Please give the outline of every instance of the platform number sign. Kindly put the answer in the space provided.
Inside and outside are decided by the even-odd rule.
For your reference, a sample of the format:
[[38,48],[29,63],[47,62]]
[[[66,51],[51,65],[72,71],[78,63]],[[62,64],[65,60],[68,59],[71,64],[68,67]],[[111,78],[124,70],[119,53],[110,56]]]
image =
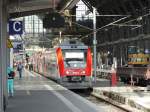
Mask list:
[[23,22],[21,21],[15,21],[11,20],[10,22],[9,20],[9,35],[19,35],[23,34]]

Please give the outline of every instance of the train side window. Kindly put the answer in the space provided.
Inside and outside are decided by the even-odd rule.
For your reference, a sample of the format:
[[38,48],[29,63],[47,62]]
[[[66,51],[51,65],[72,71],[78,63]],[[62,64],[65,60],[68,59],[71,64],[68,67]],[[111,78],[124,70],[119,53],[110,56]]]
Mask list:
[[128,62],[131,62],[132,61],[131,58],[128,58]]
[[136,62],[136,59],[135,58],[131,58],[131,62]]
[[143,61],[143,58],[138,58],[138,61],[141,62]]

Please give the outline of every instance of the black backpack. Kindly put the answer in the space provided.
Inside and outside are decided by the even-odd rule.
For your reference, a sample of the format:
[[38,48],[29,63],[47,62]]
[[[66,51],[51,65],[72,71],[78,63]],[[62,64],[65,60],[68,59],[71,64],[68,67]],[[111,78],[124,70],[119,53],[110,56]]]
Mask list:
[[11,71],[8,75],[9,78],[14,78],[15,76],[15,72],[13,71]]

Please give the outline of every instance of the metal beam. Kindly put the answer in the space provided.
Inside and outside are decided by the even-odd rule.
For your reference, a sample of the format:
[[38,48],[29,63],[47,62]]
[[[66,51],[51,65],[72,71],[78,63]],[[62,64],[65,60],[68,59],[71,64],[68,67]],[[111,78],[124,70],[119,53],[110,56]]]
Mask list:
[[44,8],[46,9],[33,10],[29,11],[19,12],[10,13],[9,19],[10,18],[15,18],[20,17],[27,16],[35,14],[43,14],[43,12],[48,12],[53,9],[49,8]]
[[111,25],[122,27],[120,26],[125,26],[130,27],[128,26],[133,27],[141,27],[143,25],[138,25],[134,24],[136,25],[124,24],[113,24]]
[[[127,18],[131,16],[126,16],[128,17],[124,17],[110,23],[101,27],[96,30],[96,32],[97,32],[103,29],[116,23],[126,19]],[[89,35],[94,34],[92,33],[94,32],[90,33],[80,38],[80,40],[81,40],[88,37]]]
[[87,6],[90,11],[93,11],[93,9],[91,5],[88,0],[82,0],[85,5]]
[[123,39],[123,38],[116,41],[108,42],[106,42],[102,44],[98,44],[97,46],[105,46],[117,44],[131,42],[132,41],[143,40],[150,39],[150,35],[146,35],[142,34],[136,37],[125,39]]
[[72,23],[81,27],[85,29],[93,31],[94,30],[86,26],[80,24],[76,22],[72,22]]
[[147,13],[147,14],[140,16],[137,18],[127,21],[123,23],[120,24],[125,24],[130,23],[134,21],[136,21],[140,18],[145,17],[150,15],[150,13]]
[[[50,9],[54,8],[54,5],[52,0],[16,0],[18,1],[9,3],[8,9],[9,11],[9,13],[15,13],[15,12],[17,13],[22,12],[30,11],[34,10],[32,11],[38,10],[52,8]],[[57,6],[60,1],[56,2],[56,8]]]
[[7,0],[0,0],[0,58],[1,56],[0,61],[0,112],[4,112],[4,104],[6,107],[7,97],[7,81],[6,83],[7,79],[7,71],[6,73],[7,69],[7,46],[6,48],[7,39],[8,35],[7,37]]
[[73,8],[80,0],[69,0],[66,4],[61,10],[60,13],[64,12],[65,10],[69,10]]
[[115,14],[117,15],[113,14],[115,15],[97,15],[95,16],[104,17],[122,17],[131,16],[129,15],[119,15]]

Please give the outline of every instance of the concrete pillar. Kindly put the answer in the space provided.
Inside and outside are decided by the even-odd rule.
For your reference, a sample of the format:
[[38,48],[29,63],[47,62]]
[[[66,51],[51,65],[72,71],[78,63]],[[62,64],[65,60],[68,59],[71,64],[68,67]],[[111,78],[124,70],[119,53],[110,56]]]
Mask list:
[[13,48],[10,48],[9,52],[7,53],[9,53],[8,57],[9,55],[8,59],[9,57],[8,61],[9,60],[8,62],[11,68],[12,67],[13,69],[13,59],[14,57],[13,52]]
[[1,56],[0,61],[0,112],[4,112],[4,105],[6,104],[7,100],[7,77],[6,79],[7,73],[7,49],[6,45],[7,41],[7,3],[6,1],[8,0],[0,0],[0,58]]
[[10,64],[10,49],[7,49],[7,66],[11,65]]
[[[2,111],[3,109],[3,87],[2,74],[2,58],[0,58],[0,107],[0,112],[4,112]],[[1,25],[2,21],[2,0],[0,0],[0,57],[2,56],[2,51],[1,53],[2,48],[1,50],[2,36],[2,23]]]
[[[120,44],[120,65],[122,68],[123,64],[123,55],[124,57],[123,52],[123,45]],[[125,52],[125,51],[124,50],[124,52]]]

